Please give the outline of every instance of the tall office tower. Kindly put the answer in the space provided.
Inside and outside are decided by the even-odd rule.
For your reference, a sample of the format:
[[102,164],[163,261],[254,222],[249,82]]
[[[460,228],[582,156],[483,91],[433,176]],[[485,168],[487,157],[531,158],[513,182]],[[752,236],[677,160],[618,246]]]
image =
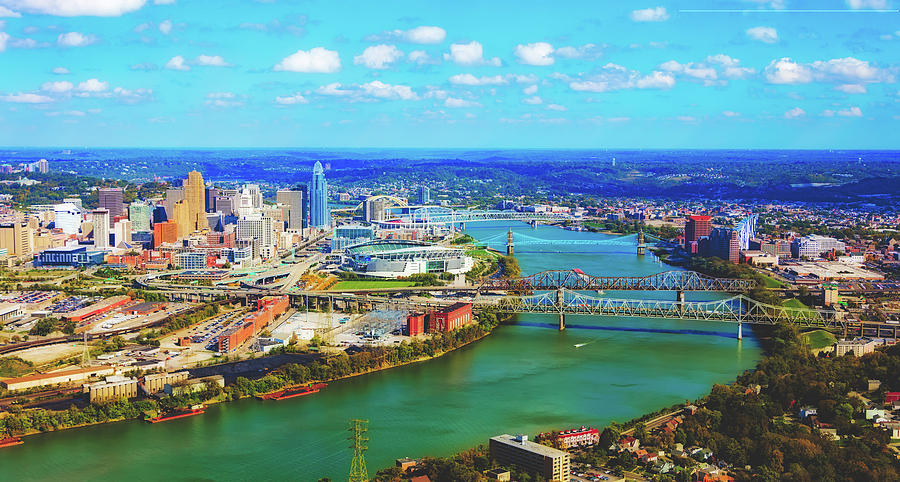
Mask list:
[[115,217],[124,215],[125,211],[123,199],[123,192],[121,188],[101,188],[98,190],[99,200],[99,207],[108,210],[110,221]]
[[54,205],[55,222],[55,228],[60,228],[64,233],[69,235],[78,233],[81,222],[81,213],[74,204],[68,203]]
[[295,190],[279,190],[276,194],[276,202],[288,206],[288,211],[286,219],[287,229],[298,230],[302,229],[303,217],[303,192]]
[[309,227],[309,188],[308,184],[301,184],[296,186],[295,186],[294,190],[300,192],[302,197],[301,212],[301,225],[303,229]]
[[151,208],[146,202],[137,201],[130,204],[129,209],[129,219],[132,224],[132,229],[137,232],[149,232],[151,229]]
[[168,221],[169,219],[165,205],[156,205],[152,210],[152,223],[154,224]]
[[381,196],[371,196],[365,200],[363,206],[363,217],[366,222],[379,222],[384,220],[384,216],[386,203],[385,199]]
[[105,248],[109,247],[110,219],[110,210],[101,207],[92,211],[93,234],[94,238],[94,246],[97,248]]
[[418,191],[418,205],[426,205],[431,202],[430,197],[430,190],[428,186],[420,185]]
[[84,211],[82,199],[78,197],[71,197],[69,198],[64,198],[62,202],[63,203],[68,203],[72,204],[76,207],[79,212]]
[[245,187],[236,199],[236,204],[235,211],[240,218],[248,217],[254,213],[255,209],[253,205],[253,194],[249,189]]
[[47,160],[45,159],[41,159],[35,163],[36,171],[42,174],[47,174],[49,171],[49,164]]
[[118,247],[122,243],[132,244],[132,225],[131,220],[126,219],[115,222],[113,230],[115,247]]
[[235,236],[239,239],[253,239],[257,240],[262,252],[262,248],[274,246],[273,219],[256,215],[252,217],[239,219],[235,229]]
[[263,205],[263,197],[262,193],[258,184],[248,184],[244,186],[243,191],[248,193],[250,196],[253,209],[260,209]]
[[220,194],[219,190],[213,187],[209,187],[205,189],[205,211],[208,213],[215,212],[215,205],[216,197]]
[[157,247],[165,243],[173,243],[177,242],[178,236],[178,230],[176,222],[166,221],[162,222],[158,222],[154,224],[153,246]]
[[709,236],[711,229],[711,217],[707,215],[690,215],[685,225],[685,244],[686,246],[691,242],[698,241],[700,237]]
[[235,211],[235,203],[236,195],[232,194],[233,195],[219,195],[215,197],[214,212],[220,213],[224,215],[232,215]]
[[310,207],[310,226],[318,228],[326,228],[330,226],[330,215],[328,206],[327,189],[327,184],[321,163],[317,161],[314,166],[312,180],[309,187]]
[[172,219],[176,224],[178,228],[177,234],[179,238],[183,238],[189,235],[194,231],[195,223],[192,223],[189,205],[187,200],[182,200],[175,203],[173,210],[173,215]]
[[174,207],[176,203],[184,199],[185,199],[185,191],[181,188],[175,188],[166,190],[165,206],[166,214],[166,218],[170,220],[174,219]]
[[7,249],[7,256],[23,256],[32,254],[33,248],[33,231],[26,222],[14,221],[15,222],[0,224],[0,249]]
[[183,185],[185,194],[185,199],[188,209],[188,221],[187,226],[189,230],[187,235],[206,226],[205,211],[205,188],[203,179],[201,173],[197,171],[191,171]]

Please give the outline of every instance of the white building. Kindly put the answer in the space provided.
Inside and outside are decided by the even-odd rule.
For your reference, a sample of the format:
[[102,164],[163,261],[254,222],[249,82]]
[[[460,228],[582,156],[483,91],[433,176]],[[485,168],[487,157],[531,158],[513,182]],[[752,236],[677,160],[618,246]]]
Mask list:
[[831,237],[816,235],[810,235],[804,237],[798,238],[793,241],[791,245],[791,249],[792,257],[797,258],[803,257],[812,258],[819,257],[821,253],[834,250],[843,252],[846,244]]
[[116,221],[114,225],[114,241],[116,248],[122,243],[132,244],[132,224],[130,220],[126,219],[121,219],[123,220]]
[[92,219],[94,242],[94,247],[100,249],[109,247],[109,237],[110,213],[108,209],[103,208],[99,208],[92,211]]
[[54,205],[55,225],[56,227],[62,229],[65,234],[77,234],[79,231],[82,218],[80,211],[74,204],[68,203]]
[[241,239],[257,239],[259,246],[260,253],[267,252],[275,246],[275,242],[273,224],[273,219],[257,215],[244,218],[238,220],[235,231],[236,238]]

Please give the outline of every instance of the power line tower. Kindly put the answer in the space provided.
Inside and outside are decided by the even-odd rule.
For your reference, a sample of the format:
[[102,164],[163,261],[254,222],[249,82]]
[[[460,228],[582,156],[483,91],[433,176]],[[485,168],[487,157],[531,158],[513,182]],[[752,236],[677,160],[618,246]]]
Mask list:
[[349,476],[349,482],[366,482],[368,478],[364,454],[368,447],[366,444],[370,439],[363,436],[368,430],[369,420],[351,419],[349,431],[353,434],[349,438],[352,442],[351,448],[355,451],[351,464]]
[[90,359],[89,351],[87,341],[87,329],[83,333],[83,347],[81,361],[81,365],[85,367],[89,365]]

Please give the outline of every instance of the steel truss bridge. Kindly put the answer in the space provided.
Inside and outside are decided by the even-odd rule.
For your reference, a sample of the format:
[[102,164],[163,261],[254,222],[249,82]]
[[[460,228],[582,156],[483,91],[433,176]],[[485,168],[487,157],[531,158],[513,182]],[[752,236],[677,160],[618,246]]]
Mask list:
[[528,212],[489,210],[453,210],[448,208],[427,206],[381,221],[379,225],[384,228],[409,227],[426,227],[444,225],[454,225],[475,222],[498,221],[557,221],[568,219],[569,215],[558,213],[536,213]]
[[698,320],[769,325],[785,323],[808,327],[831,328],[845,328],[843,313],[836,311],[784,307],[764,304],[742,295],[714,301],[683,301],[615,299],[586,294],[564,289],[526,296],[501,298],[494,306],[498,311],[512,313],[535,313],[558,314],[560,318],[560,330],[565,328],[564,316],[568,314],[577,315],[616,316]]
[[[632,247],[640,245],[637,235],[629,235],[605,239],[551,239],[535,237],[519,232],[513,232],[513,244],[518,247],[523,246],[565,246]],[[478,240],[477,243],[497,246],[502,245],[506,245],[509,241],[507,232]],[[660,239],[648,234],[643,235],[649,239],[655,241],[661,241]]]
[[575,290],[585,290],[670,291],[719,291],[736,293],[749,291],[757,285],[753,280],[717,278],[709,277],[693,271],[667,271],[643,277],[618,277],[589,275],[579,270],[548,270],[526,277],[506,279],[498,278],[487,280],[480,286],[479,290],[499,290],[524,292],[562,289]]

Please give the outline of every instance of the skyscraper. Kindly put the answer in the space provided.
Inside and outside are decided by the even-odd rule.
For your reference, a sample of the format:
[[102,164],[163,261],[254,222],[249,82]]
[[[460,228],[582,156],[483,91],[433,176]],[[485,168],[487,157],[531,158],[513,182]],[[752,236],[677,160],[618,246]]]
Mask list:
[[56,228],[60,228],[66,234],[77,234],[79,230],[81,222],[81,213],[74,204],[68,203],[54,205],[55,219],[54,223]]
[[133,231],[140,232],[149,232],[151,229],[151,210],[149,205],[143,202],[135,201],[129,207],[129,219],[131,222]]
[[99,203],[99,207],[109,210],[109,218],[110,222],[115,217],[124,215],[124,211],[123,192],[121,188],[100,188],[98,191]]
[[710,235],[711,225],[711,217],[707,215],[690,215],[685,225],[685,244],[686,246],[691,242],[697,241],[702,237]]
[[211,187],[205,189],[205,211],[208,213],[215,212],[215,203],[216,197],[221,193],[218,189]]
[[262,193],[258,184],[248,184],[244,186],[244,190],[250,195],[252,207],[255,209],[260,209],[263,205],[263,197]]
[[110,210],[101,207],[92,211],[93,234],[94,240],[94,246],[97,248],[105,248],[109,247],[110,219]]
[[173,219],[177,226],[177,234],[179,238],[185,237],[192,233],[194,224],[191,221],[189,205],[186,200],[182,200],[175,203],[173,211]]
[[318,228],[327,228],[330,224],[330,215],[328,206],[327,189],[327,184],[321,163],[317,161],[314,166],[312,180],[309,187],[310,226]]
[[184,185],[185,201],[187,204],[187,221],[186,225],[187,231],[182,236],[189,234],[193,231],[204,228],[206,224],[205,211],[205,188],[203,178],[201,173],[197,171],[190,171]]
[[174,220],[174,207],[176,203],[184,199],[185,199],[185,191],[181,188],[173,188],[166,191],[165,207],[166,213],[166,219]]
[[298,230],[302,229],[302,225],[304,216],[303,209],[303,192],[295,190],[279,190],[276,194],[276,202],[288,206],[288,211],[286,219],[287,229]]
[[430,197],[430,191],[429,187],[425,185],[420,185],[418,191],[418,205],[426,205],[431,202]]

